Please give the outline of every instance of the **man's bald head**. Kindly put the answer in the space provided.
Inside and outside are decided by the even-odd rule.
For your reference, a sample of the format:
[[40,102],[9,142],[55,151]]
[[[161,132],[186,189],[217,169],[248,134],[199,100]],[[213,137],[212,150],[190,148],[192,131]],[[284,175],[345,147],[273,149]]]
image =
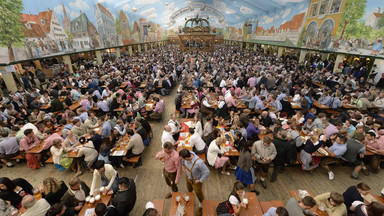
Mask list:
[[35,200],[34,196],[30,195],[27,195],[23,197],[22,202],[22,206],[26,208],[26,209],[30,208],[35,204]]
[[169,125],[165,125],[164,128],[165,131],[170,132],[171,131],[171,127]]

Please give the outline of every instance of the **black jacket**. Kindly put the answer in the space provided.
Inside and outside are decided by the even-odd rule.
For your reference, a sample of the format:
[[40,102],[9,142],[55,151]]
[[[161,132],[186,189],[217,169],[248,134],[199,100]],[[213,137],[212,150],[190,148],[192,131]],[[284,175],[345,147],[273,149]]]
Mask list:
[[134,207],[136,200],[136,187],[134,182],[133,179],[129,179],[130,184],[128,189],[123,191],[118,191],[115,196],[112,200],[112,204],[116,209],[118,213],[117,215],[120,216],[127,216],[131,212]]
[[52,192],[48,194],[42,193],[42,197],[46,199],[47,201],[51,206],[57,203],[59,203],[64,194],[67,192],[68,188],[64,182],[62,180],[60,187],[60,189],[54,193],[52,193]]

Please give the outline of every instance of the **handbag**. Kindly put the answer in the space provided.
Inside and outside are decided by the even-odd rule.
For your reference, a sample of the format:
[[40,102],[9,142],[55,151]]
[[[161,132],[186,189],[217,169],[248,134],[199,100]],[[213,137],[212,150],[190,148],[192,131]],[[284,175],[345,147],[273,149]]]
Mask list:
[[233,214],[234,212],[232,205],[229,201],[226,201],[219,203],[216,209],[216,211],[217,215],[226,214]]

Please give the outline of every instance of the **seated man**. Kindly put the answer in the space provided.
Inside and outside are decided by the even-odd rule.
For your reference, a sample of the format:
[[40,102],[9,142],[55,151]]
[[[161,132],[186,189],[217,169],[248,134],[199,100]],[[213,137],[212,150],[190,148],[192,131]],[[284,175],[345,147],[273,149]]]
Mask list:
[[85,127],[84,128],[84,124],[82,124],[80,119],[77,118],[72,121],[73,125],[73,127],[71,129],[72,133],[77,136],[80,137],[87,133],[87,131]]
[[262,216],[289,216],[287,209],[283,207],[277,207],[279,208],[273,207],[269,208],[268,211]]
[[289,214],[289,215],[296,216],[301,216],[308,215],[312,216],[316,214],[315,213],[308,210],[312,208],[316,205],[316,201],[312,198],[313,197],[307,196],[300,201],[298,201],[294,198],[290,198],[286,205],[286,208]]
[[347,139],[346,137],[340,134],[337,134],[336,141],[330,148],[326,147],[324,148],[328,153],[329,155],[320,162],[320,165],[326,169],[328,173],[329,177],[329,180],[333,180],[334,178],[334,174],[330,169],[328,165],[331,164],[338,163],[343,154],[347,151],[347,147],[345,143],[346,143]]
[[353,138],[348,139],[346,143],[347,149],[347,151],[342,155],[341,159],[355,166],[355,167],[352,173],[351,177],[355,179],[359,179],[358,175],[361,170],[363,169],[364,174],[368,176],[368,170],[365,166],[362,160],[364,157],[365,152],[366,154],[366,149],[362,143],[364,141],[364,137],[362,134],[358,134],[355,139]]
[[377,139],[376,140],[376,136],[375,132],[372,131],[374,130],[367,131],[365,141],[367,149],[375,154],[376,155],[371,156],[370,163],[372,171],[377,174],[379,170],[380,162],[382,155],[384,155],[384,144],[381,140]]
[[201,154],[206,152],[206,147],[205,143],[198,133],[196,133],[194,128],[190,127],[189,129],[190,137],[190,144],[193,148],[193,151],[197,154]]
[[20,154],[19,147],[16,137],[8,137],[8,132],[4,130],[1,134],[1,135],[3,138],[3,139],[0,143],[0,160],[9,167],[14,167],[14,165],[8,160],[11,158],[16,156]]
[[60,201],[68,208],[73,210],[78,213],[81,209],[85,203],[85,199],[89,194],[90,190],[88,186],[82,181],[79,178],[75,177],[69,181],[69,187],[67,191],[63,196]]
[[171,128],[169,125],[165,125],[164,127],[164,131],[163,131],[161,139],[162,143],[162,147],[167,142],[173,143],[171,144],[175,146],[175,150],[177,147],[177,145],[181,142],[178,140],[179,141],[175,141],[172,135]]
[[344,203],[344,199],[342,195],[338,193],[333,191],[333,192],[321,194],[315,197],[314,198],[314,199],[318,204],[323,206],[328,215],[342,216],[346,216],[347,212],[346,207]]
[[42,198],[36,202],[35,197],[32,195],[27,195],[23,197],[22,201],[22,205],[26,210],[26,212],[21,216],[45,216],[50,207],[51,207],[49,203],[43,198]]
[[136,188],[135,184],[133,180],[126,177],[123,177],[118,180],[118,185],[119,189],[118,191],[112,200],[112,204],[116,209],[118,214],[117,215],[123,216],[127,215],[131,212],[134,207],[136,200]]
[[153,113],[150,114],[150,118],[154,120],[160,120],[162,119],[162,115],[165,105],[163,101],[156,97],[155,96],[154,100],[156,103],[154,110],[153,108]]
[[104,194],[106,191],[108,194],[112,194],[118,190],[118,186],[117,182],[118,176],[117,172],[113,167],[113,166],[109,164],[104,164],[106,163],[102,160],[98,160],[94,165],[95,169],[93,173],[93,177],[91,187],[90,195],[94,195],[94,190],[102,186],[106,187],[104,192],[103,190]]
[[[26,129],[24,132],[24,136],[20,141],[20,151],[25,151],[25,153],[27,153],[32,149],[40,144],[40,140],[37,138],[32,129]],[[41,153],[37,154],[33,154],[37,159],[39,161],[39,165],[43,167],[44,166],[41,162],[42,157]]]
[[118,214],[115,207],[112,205],[107,207],[104,203],[97,203],[94,211],[96,212],[91,216],[116,216]]
[[[142,139],[140,135],[136,133],[131,129],[127,129],[127,134],[130,139],[127,146],[127,153],[123,158],[124,161],[129,161],[129,157],[130,158],[141,155],[144,149],[144,144]],[[139,162],[134,165],[134,168],[136,168],[141,165],[141,159],[139,159]]]
[[59,97],[56,97],[52,100],[51,105],[51,109],[50,107],[51,112],[53,112],[60,111],[64,109],[64,105],[63,104],[58,98]]
[[73,209],[68,208],[62,203],[55,203],[57,204],[53,204],[47,212],[46,216],[69,216],[76,215]]

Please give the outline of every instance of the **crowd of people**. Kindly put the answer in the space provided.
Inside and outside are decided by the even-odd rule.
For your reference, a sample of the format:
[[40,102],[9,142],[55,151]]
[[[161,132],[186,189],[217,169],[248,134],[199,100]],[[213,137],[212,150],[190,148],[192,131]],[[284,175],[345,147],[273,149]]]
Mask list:
[[[164,162],[163,176],[171,191],[164,196],[169,199],[177,191],[182,171],[186,174],[188,192],[194,191],[199,201],[198,216],[202,211],[202,202],[205,198],[201,187],[214,169],[219,169],[222,175],[232,175],[227,169],[234,169],[236,181],[227,202],[231,204],[231,214],[238,215],[243,206],[242,193],[249,184],[251,192],[259,194],[255,187],[258,178],[262,187],[267,188],[267,179],[274,183],[287,166],[299,164],[303,170],[312,172],[319,166],[323,167],[331,181],[336,177],[329,164],[344,163],[355,166],[350,175],[354,179],[360,179],[360,171],[367,175],[371,172],[378,173],[384,150],[384,91],[367,82],[368,74],[356,75],[350,71],[334,72],[330,62],[312,58],[307,63],[299,63],[295,56],[278,57],[274,54],[267,54],[260,50],[254,51],[226,46],[218,46],[214,52],[199,52],[181,53],[176,46],[167,46],[155,50],[139,53],[131,57],[104,60],[101,65],[82,65],[72,74],[68,73],[49,79],[47,88],[42,88],[26,79],[17,91],[1,98],[0,127],[0,158],[7,168],[14,167],[13,158],[20,155],[33,170],[44,166],[47,159],[51,158],[59,173],[69,168],[76,174],[68,183],[69,188],[65,183],[53,178],[44,179],[42,188],[34,188],[25,179],[0,179],[0,199],[11,202],[6,211],[24,207],[27,211],[22,215],[73,215],[80,211],[88,195],[104,194],[113,195],[110,206],[98,204],[95,208],[95,215],[128,215],[134,206],[136,198],[135,184],[132,179],[120,176],[115,169],[129,166],[138,167],[142,164],[141,155],[153,139],[150,121],[162,121],[164,110],[174,106],[166,103],[163,98],[170,94],[172,88],[177,88],[175,103],[176,111],[183,118],[191,118],[191,125],[188,130],[192,151],[185,149],[178,151],[180,133],[186,131],[176,114],[171,114],[161,135],[162,150],[154,157]],[[273,208],[265,215],[313,215],[307,210],[324,200],[328,215],[371,215],[383,215],[384,208],[381,203],[363,204],[353,201],[363,201],[360,195],[370,191],[369,185],[362,183],[343,193],[329,192],[313,198],[308,196],[298,200],[290,199],[285,207]],[[94,172],[90,188],[78,178],[87,170]],[[221,146],[227,142],[240,153],[237,157],[225,156],[227,150]],[[110,154],[121,147],[120,142],[126,143],[124,155],[114,156]],[[144,215],[156,215],[158,211],[150,204]],[[130,159],[137,156],[141,157],[137,163],[131,164]],[[36,193],[41,193],[44,199],[35,200]],[[207,164],[200,158],[200,154],[206,154]],[[232,136],[223,136],[224,131],[230,132]],[[273,172],[269,176],[268,171],[273,164]],[[356,195],[352,201],[348,193]],[[105,187],[103,192],[97,189],[101,186]],[[319,149],[326,151],[322,156]],[[38,146],[42,150],[34,151]]]

